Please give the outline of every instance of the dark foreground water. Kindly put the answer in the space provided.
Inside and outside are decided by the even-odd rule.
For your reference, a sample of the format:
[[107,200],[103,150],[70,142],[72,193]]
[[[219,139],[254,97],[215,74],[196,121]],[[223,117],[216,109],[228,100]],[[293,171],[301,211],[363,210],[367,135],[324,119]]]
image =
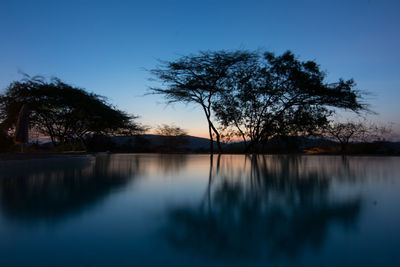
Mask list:
[[105,155],[18,161],[0,161],[0,266],[241,266],[400,266],[400,157],[278,156],[261,156],[227,155],[210,157],[209,155],[117,155]]

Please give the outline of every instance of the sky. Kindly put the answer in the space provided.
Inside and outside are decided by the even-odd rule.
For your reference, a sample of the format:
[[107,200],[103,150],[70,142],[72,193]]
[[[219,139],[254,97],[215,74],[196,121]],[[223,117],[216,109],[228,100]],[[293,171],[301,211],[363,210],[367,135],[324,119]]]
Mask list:
[[[197,106],[180,104],[166,105],[162,96],[146,95],[149,87],[158,84],[149,80],[149,70],[158,66],[158,60],[173,60],[185,55],[205,50],[261,49],[280,54],[290,49],[301,60],[315,60],[327,74],[327,82],[353,78],[357,84],[357,89],[369,92],[366,100],[377,114],[368,116],[369,121],[392,125],[395,132],[400,133],[400,15],[400,1],[376,0],[279,0],[271,1],[201,0],[93,1],[85,0],[53,1],[14,1],[1,0],[0,5],[0,93],[12,82],[22,78],[21,72],[34,76],[57,77],[70,84],[107,97],[111,103],[126,112],[140,116],[139,122],[152,127],[165,123],[180,126],[192,135],[207,137],[207,124],[201,109]],[[336,117],[341,120],[355,117],[348,113],[341,113]]]

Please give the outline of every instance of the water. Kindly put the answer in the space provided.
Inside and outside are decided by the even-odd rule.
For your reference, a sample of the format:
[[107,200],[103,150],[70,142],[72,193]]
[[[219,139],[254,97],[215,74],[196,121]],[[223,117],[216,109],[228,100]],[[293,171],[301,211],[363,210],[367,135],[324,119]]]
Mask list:
[[278,156],[261,156],[227,155],[210,157],[209,155],[189,155],[117,154],[106,155],[0,162],[0,266],[222,266],[400,266],[400,157]]

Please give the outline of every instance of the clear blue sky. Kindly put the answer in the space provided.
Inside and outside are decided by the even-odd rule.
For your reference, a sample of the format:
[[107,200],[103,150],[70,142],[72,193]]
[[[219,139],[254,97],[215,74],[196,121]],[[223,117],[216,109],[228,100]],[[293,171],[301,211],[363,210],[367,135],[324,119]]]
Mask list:
[[148,81],[149,75],[144,69],[151,69],[157,65],[157,59],[171,60],[183,55],[201,50],[263,49],[279,53],[290,49],[303,60],[315,60],[328,74],[328,81],[334,81],[341,77],[355,79],[359,88],[373,93],[368,100],[379,115],[369,117],[374,121],[395,123],[395,129],[400,130],[400,1],[372,0],[329,0],[221,1],[216,0],[134,1],[71,1],[9,1],[1,0],[0,8],[0,91],[4,89],[10,82],[22,78],[18,71],[33,75],[56,76],[69,83],[108,97],[110,101],[121,109],[141,116],[140,121],[151,126],[163,123],[175,123],[194,135],[207,136],[207,125],[199,108],[183,105],[165,106],[160,96],[143,96],[148,86],[155,85]]

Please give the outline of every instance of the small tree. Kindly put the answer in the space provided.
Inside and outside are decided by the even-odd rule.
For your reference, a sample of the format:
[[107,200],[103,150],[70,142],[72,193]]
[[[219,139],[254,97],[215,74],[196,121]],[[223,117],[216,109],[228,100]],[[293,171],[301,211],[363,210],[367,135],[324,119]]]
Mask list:
[[377,142],[384,142],[389,140],[392,136],[392,125],[389,124],[385,125],[379,125],[372,123],[369,127],[368,137],[368,141]]
[[159,125],[156,129],[156,133],[159,135],[164,136],[175,136],[173,137],[179,136],[183,136],[187,135],[187,132],[178,126],[173,125],[161,124],[163,125]]
[[349,121],[347,122],[339,122],[331,123],[326,129],[328,135],[334,139],[339,142],[341,148],[341,152],[344,153],[350,142],[364,142],[385,141],[391,133],[391,128],[388,126],[381,126],[374,124],[369,124],[366,122],[353,122]]
[[364,140],[368,134],[368,130],[364,123],[349,122],[341,123],[339,121],[328,126],[327,131],[330,136],[340,143],[341,148],[341,152],[344,153],[350,141],[356,141]]
[[161,150],[164,152],[180,152],[183,150],[183,146],[187,144],[188,143],[187,136],[187,132],[178,126],[172,125],[162,124],[164,125],[159,125],[156,129],[156,133],[160,136],[161,146]]

